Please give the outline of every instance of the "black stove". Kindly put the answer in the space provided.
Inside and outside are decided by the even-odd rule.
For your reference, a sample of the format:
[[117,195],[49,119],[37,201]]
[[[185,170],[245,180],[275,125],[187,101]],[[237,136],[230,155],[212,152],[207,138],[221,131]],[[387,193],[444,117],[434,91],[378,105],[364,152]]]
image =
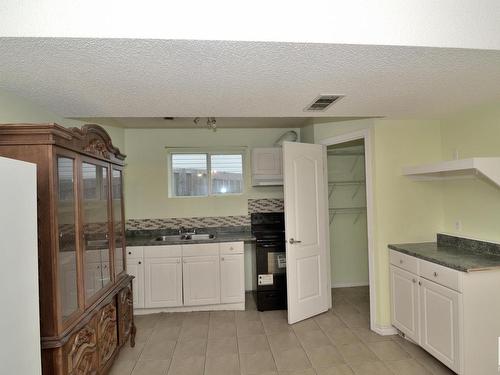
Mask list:
[[257,298],[257,309],[261,311],[287,309],[286,276],[285,224],[284,213],[255,213],[251,214],[251,223],[252,233],[256,240]]

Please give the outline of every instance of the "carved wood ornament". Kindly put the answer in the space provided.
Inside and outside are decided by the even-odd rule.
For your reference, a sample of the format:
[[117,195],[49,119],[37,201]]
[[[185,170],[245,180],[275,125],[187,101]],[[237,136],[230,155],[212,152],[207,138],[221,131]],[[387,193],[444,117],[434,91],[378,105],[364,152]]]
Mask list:
[[98,325],[99,339],[99,363],[102,365],[106,363],[112,356],[118,344],[117,332],[116,317],[116,307],[112,304],[110,304],[105,307],[102,310]]
[[68,355],[68,367],[70,375],[86,375],[95,374],[97,370],[96,355],[97,346],[96,341],[96,335],[95,330],[89,327],[86,327],[80,330],[76,336],[73,344],[71,350]]

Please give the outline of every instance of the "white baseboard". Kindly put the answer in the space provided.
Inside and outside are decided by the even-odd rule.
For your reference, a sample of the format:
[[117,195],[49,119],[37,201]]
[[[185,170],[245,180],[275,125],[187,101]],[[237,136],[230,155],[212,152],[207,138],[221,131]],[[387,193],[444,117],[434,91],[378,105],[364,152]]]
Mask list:
[[369,282],[339,282],[335,283],[332,283],[332,288],[342,288],[351,287],[368,286],[369,284]]
[[134,315],[142,315],[158,313],[186,312],[203,311],[209,311],[232,310],[245,310],[245,302],[241,303],[221,304],[212,305],[194,306],[185,306],[162,308],[138,308],[134,309]]
[[379,334],[380,335],[385,336],[390,335],[394,335],[398,333],[396,329],[392,326],[381,326],[376,324],[371,326],[372,331],[373,331]]

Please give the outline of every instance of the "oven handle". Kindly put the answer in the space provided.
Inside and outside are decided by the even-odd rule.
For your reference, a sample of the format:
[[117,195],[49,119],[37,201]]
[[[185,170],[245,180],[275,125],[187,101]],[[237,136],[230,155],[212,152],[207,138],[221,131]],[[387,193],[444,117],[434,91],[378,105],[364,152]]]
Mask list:
[[284,244],[257,244],[257,247],[268,248],[275,248],[284,247]]

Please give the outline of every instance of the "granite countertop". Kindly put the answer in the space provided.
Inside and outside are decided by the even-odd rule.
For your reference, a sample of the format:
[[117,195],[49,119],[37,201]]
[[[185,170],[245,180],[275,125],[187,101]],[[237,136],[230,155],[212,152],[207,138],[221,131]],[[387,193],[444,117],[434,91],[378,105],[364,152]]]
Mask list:
[[496,253],[499,246],[500,245],[496,244],[439,234],[437,242],[414,243],[400,244],[390,244],[389,248],[412,256],[464,272],[469,272],[496,269],[500,269],[500,253]]
[[[223,242],[237,242],[241,241],[246,242],[251,242],[255,241],[255,238],[249,230],[230,230],[226,231],[218,229],[210,232],[211,234],[215,234],[216,238],[210,239],[186,240],[180,240],[170,239],[166,241],[155,241],[156,238],[162,235],[172,235],[172,233],[161,233],[157,231],[151,231],[147,233],[149,231],[142,231],[136,234],[126,236],[126,242],[127,246],[154,246],[167,245],[190,244],[218,243]],[[205,230],[204,233],[208,233]]]

